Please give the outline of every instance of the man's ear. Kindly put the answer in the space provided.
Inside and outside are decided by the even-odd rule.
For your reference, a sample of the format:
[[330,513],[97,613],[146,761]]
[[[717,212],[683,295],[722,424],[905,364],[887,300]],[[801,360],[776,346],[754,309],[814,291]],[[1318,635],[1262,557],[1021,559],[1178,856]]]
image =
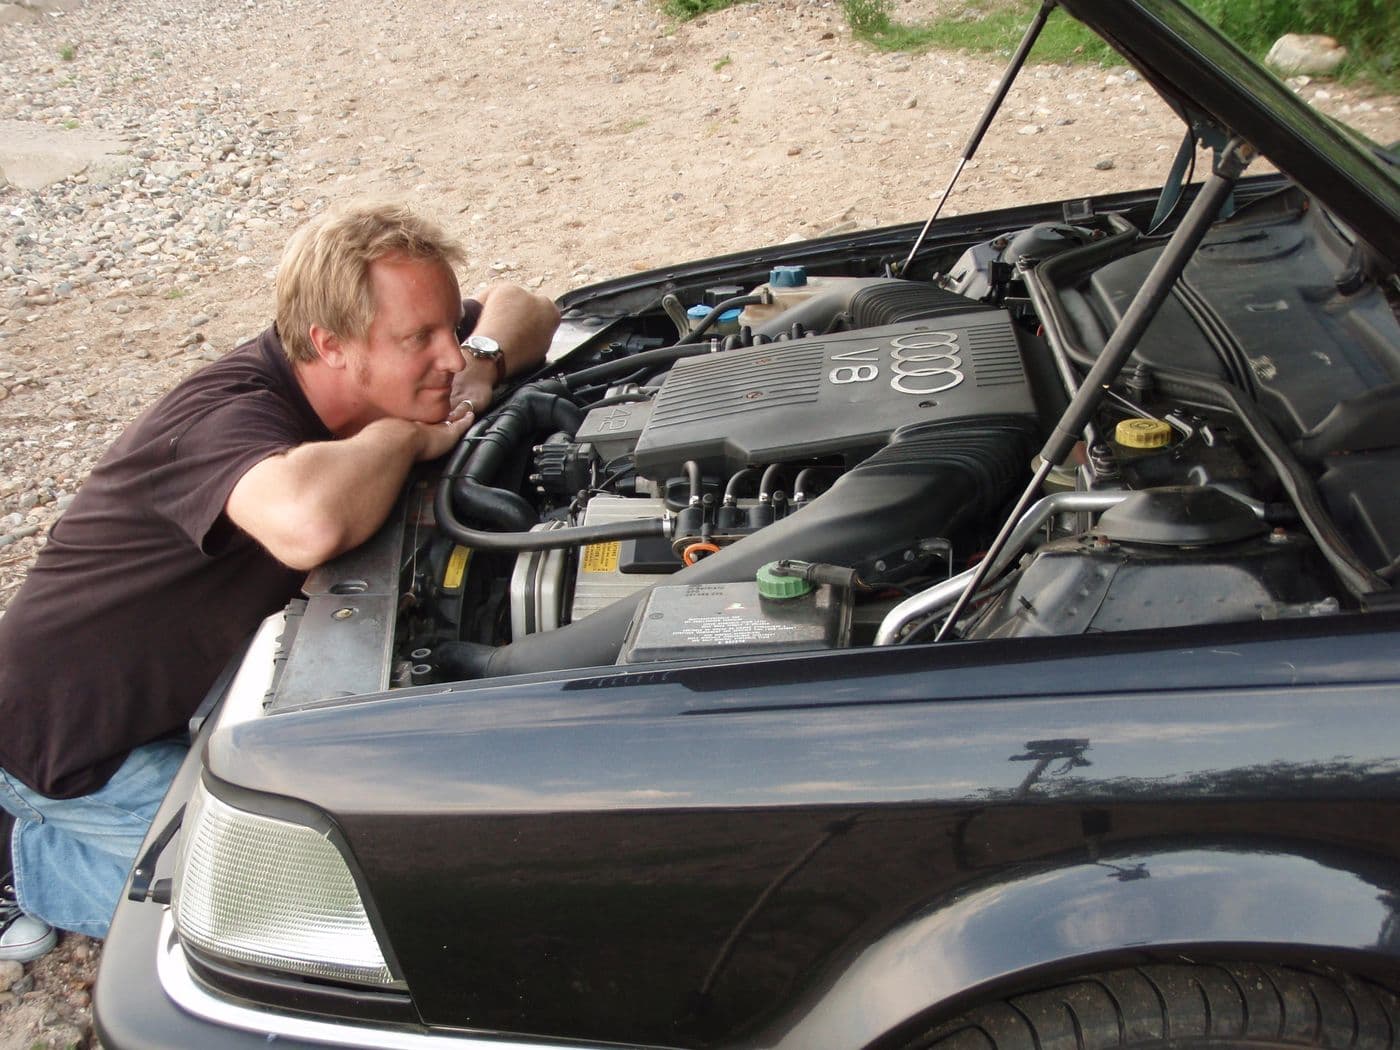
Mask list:
[[338,335],[329,329],[313,324],[310,328],[308,334],[311,343],[321,361],[332,369],[345,369],[348,365],[348,357],[346,347]]

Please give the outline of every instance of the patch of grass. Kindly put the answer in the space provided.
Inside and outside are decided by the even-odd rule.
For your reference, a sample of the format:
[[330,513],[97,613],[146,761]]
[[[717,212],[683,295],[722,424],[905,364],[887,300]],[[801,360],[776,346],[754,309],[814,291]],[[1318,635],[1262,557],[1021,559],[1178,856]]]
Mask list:
[[714,72],[719,72],[733,62],[732,57],[727,54],[723,56],[713,64],[712,68]]
[[165,298],[169,300],[177,300],[184,297],[187,294],[185,290],[180,288],[170,288],[165,294]]
[[[1038,5],[1034,0],[977,0],[967,5],[965,15],[916,26],[896,22],[889,17],[887,0],[842,0],[843,12],[856,37],[883,51],[920,51],[932,48],[989,52],[1010,56],[1024,34]],[[1051,15],[1032,52],[1032,60],[1043,62],[1096,62],[1106,65],[1122,61],[1101,40],[1058,11]]]
[[66,62],[74,61],[76,57],[76,46],[69,44],[63,46],[59,53],[62,60]]
[[[1352,55],[1342,70],[1344,79],[1360,74],[1385,90],[1400,91],[1400,4],[1392,0],[1189,0],[1194,8],[1256,59],[1262,59],[1277,38],[1286,33],[1325,33],[1338,39]],[[842,11],[855,36],[880,50],[916,52],[936,48],[1011,55],[1039,5],[1039,0],[969,0],[960,16],[914,25],[897,22],[890,17],[890,0],[841,0]],[[1090,62],[1105,65],[1122,64],[1112,49],[1060,11],[1053,12],[1030,56],[1037,62]],[[663,11],[682,21],[732,6],[742,0],[662,0]]]
[[72,130],[79,127],[79,121],[75,119],[70,119],[64,121],[63,127],[68,130]]
[[1400,7],[1391,0],[1211,0],[1191,0],[1194,8],[1249,53],[1261,59],[1279,36],[1289,33],[1322,33],[1336,38],[1350,53],[1343,76],[1364,75],[1391,91],[1400,88]]
[[[1343,76],[1362,74],[1388,90],[1400,89],[1400,5],[1391,0],[1190,0],[1194,8],[1252,56],[1261,60],[1276,39],[1286,33],[1325,33],[1338,39],[1351,53]],[[844,13],[856,36],[881,50],[961,49],[1010,55],[1039,5],[1037,0],[970,0],[965,16],[910,26],[890,19],[888,0],[841,0]],[[1031,53],[1033,62],[1096,62],[1105,66],[1122,62],[1104,43],[1060,12],[1053,13]]]
[[662,8],[665,13],[679,19],[688,20],[713,11],[721,10],[734,5],[741,0],[663,0]]

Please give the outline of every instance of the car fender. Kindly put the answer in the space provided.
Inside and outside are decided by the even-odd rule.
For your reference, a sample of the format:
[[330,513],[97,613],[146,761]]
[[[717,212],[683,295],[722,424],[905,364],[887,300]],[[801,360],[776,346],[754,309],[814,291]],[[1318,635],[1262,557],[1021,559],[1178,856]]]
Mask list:
[[861,952],[810,1003],[776,1045],[809,1048],[863,1046],[925,1014],[959,1009],[1008,987],[1033,987],[1040,971],[1063,976],[1082,961],[1084,971],[1151,954],[1176,956],[1198,950],[1225,957],[1263,960],[1301,951],[1317,958],[1361,949],[1397,957],[1396,894],[1360,855],[1317,855],[1315,850],[1271,843],[1259,848],[1149,849],[1015,874],[920,909]]

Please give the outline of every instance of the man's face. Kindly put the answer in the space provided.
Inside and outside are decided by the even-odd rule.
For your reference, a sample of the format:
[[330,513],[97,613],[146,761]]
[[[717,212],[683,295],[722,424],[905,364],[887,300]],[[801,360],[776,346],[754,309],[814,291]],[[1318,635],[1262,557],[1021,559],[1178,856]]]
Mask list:
[[447,418],[453,376],[465,366],[456,336],[456,326],[462,312],[460,292],[452,271],[442,262],[387,255],[370,265],[370,283],[375,307],[373,320],[363,340],[343,340],[360,426],[377,418],[394,417],[432,423]]

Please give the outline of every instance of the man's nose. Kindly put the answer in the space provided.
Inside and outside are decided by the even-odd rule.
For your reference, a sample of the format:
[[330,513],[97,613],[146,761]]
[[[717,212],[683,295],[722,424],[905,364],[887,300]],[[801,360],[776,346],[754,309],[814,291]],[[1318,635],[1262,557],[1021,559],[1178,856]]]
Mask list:
[[461,348],[457,340],[455,332],[448,332],[438,339],[437,359],[440,366],[444,370],[455,374],[463,369],[466,363],[465,353]]

